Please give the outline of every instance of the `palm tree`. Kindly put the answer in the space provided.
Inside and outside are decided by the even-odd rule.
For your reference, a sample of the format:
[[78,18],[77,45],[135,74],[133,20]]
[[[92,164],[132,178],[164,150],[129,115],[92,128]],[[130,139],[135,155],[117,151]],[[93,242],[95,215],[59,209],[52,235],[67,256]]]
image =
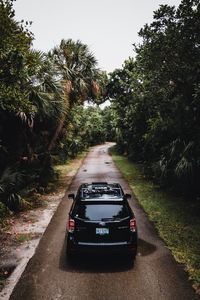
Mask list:
[[91,93],[92,89],[98,91],[95,81],[98,71],[96,67],[97,62],[93,54],[89,50],[88,46],[84,44],[79,40],[75,42],[71,39],[66,40],[61,40],[60,46],[56,47],[49,53],[49,57],[51,57],[58,69],[63,82],[64,90],[64,97],[65,113],[60,120],[48,147],[49,151],[54,147],[55,143],[59,136],[64,126],[66,120],[67,114],[70,111],[74,104],[82,104],[88,97]]
[[[47,55],[39,51],[31,50],[29,54],[29,77],[24,83],[24,88],[26,91],[27,96],[33,108],[33,111],[27,114],[19,109],[17,116],[24,124],[24,134],[26,141],[29,160],[33,158],[38,144],[40,144],[40,148],[44,152],[48,151],[48,146],[51,135],[56,125],[56,120],[60,119],[65,113],[65,107],[63,104],[64,95],[63,88],[60,81],[59,76],[54,64]],[[46,131],[46,136],[45,141],[42,136],[42,132]]]

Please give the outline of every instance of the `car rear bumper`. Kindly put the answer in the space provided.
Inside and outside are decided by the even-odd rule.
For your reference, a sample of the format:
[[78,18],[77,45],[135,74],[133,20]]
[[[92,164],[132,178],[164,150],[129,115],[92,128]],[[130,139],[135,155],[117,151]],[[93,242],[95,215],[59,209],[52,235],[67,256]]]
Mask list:
[[68,237],[67,242],[67,246],[68,252],[69,250],[71,254],[75,253],[79,254],[83,253],[94,254],[114,254],[118,255],[129,254],[135,256],[137,252],[137,241],[136,237],[133,241],[129,242],[125,242],[105,243],[91,243],[75,242],[72,237]]

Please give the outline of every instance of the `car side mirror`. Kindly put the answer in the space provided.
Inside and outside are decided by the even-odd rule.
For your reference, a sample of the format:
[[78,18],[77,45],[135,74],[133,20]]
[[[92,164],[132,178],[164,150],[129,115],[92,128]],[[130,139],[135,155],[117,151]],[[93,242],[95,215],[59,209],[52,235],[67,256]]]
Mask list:
[[72,194],[68,194],[68,198],[72,198],[74,201],[75,197],[75,194],[71,193]]
[[126,194],[123,196],[127,199],[130,199],[131,198],[131,194]]

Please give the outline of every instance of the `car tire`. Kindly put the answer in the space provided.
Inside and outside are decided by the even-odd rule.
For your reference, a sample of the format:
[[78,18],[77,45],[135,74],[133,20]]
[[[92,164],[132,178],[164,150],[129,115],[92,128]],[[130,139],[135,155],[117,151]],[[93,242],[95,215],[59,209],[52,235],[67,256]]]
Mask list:
[[127,261],[131,264],[133,264],[133,263],[135,259],[135,257],[131,254],[130,253],[127,257]]
[[72,253],[72,252],[68,244],[67,243],[66,252],[66,256],[68,261],[72,261],[74,257],[74,253]]
[[133,266],[136,258],[136,253],[130,253],[132,254],[128,254],[126,257],[127,261],[130,266]]

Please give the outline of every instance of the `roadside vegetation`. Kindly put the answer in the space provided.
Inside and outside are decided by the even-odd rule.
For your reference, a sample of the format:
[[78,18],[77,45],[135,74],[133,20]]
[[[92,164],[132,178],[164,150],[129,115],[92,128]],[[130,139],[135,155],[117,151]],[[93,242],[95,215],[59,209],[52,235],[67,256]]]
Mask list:
[[199,182],[200,176],[200,69],[199,65],[200,57],[200,0],[183,0],[177,9],[167,5],[162,5],[154,14],[153,22],[144,26],[140,31],[141,43],[134,46],[136,57],[127,59],[122,68],[111,72],[108,92],[112,101],[112,108],[115,113],[115,125],[117,134],[116,138],[118,149],[121,153],[125,153],[135,162],[142,163],[145,168],[145,174],[154,180],[157,184],[189,199],[200,199],[200,186]]
[[[63,39],[58,46],[46,53],[34,50],[32,46],[33,36],[29,29],[31,22],[19,22],[15,20],[15,13],[13,7],[13,0],[0,0],[0,131],[0,221],[12,212],[16,213],[34,204],[29,201],[31,193],[45,192],[48,188],[49,184],[55,180],[57,175],[54,170],[54,165],[67,162],[70,158],[75,158],[78,154],[94,144],[104,142],[106,138],[103,113],[97,104],[101,103],[106,91],[107,77],[106,73],[98,69],[96,59],[87,46],[80,41],[67,40]],[[96,105],[95,107],[84,107],[85,100]]]
[[[162,4],[154,14],[152,23],[144,26],[139,33],[141,43],[134,46],[135,56],[126,60],[122,67],[108,74],[98,68],[97,61],[87,45],[78,40],[64,39],[47,53],[34,50],[32,44],[34,37],[30,30],[30,22],[16,22],[13,6],[13,0],[0,0],[0,174],[0,226],[11,215],[34,206],[36,201],[34,195],[45,193],[51,189],[64,165],[89,147],[107,141],[115,141],[117,152],[125,157],[114,156],[133,188],[139,200],[157,227],[162,237],[178,261],[185,264],[191,279],[195,281],[196,286],[200,286],[199,230],[200,198],[200,61],[200,0],[183,0],[177,8]],[[102,110],[98,106],[108,98],[112,104]],[[94,105],[86,106],[86,102]]]
[[177,197],[169,193],[165,192],[156,184],[144,177],[143,166],[132,162],[126,157],[118,154],[112,148],[112,156],[114,161],[126,179],[128,181],[133,192],[148,215],[149,219],[154,222],[156,228],[161,238],[165,241],[166,245],[171,251],[177,262],[185,265],[185,269],[188,273],[190,279],[194,282],[194,287],[200,291],[200,241],[199,237],[200,227],[200,205],[199,201],[191,201],[191,199],[185,199],[182,197]]
[[[23,211],[17,214],[12,212],[7,209],[7,214],[1,215],[0,226],[0,246],[1,244],[0,253],[0,293],[6,284],[6,279],[10,276],[20,261],[20,259],[15,262],[15,259],[13,249],[17,249],[16,251],[22,252],[26,257],[25,253],[31,246],[31,240],[40,239],[42,235],[38,230],[42,230],[45,221],[46,225],[54,209],[59,203],[69,186],[74,176],[81,165],[83,160],[87,154],[87,151],[79,153],[75,159],[70,159],[66,162],[57,164],[53,166],[54,171],[57,175],[57,178],[53,181],[48,183],[47,187],[43,190],[31,192],[28,198],[28,202],[29,206],[23,209]],[[16,263],[10,264],[10,259]],[[35,231],[30,224],[35,226]],[[26,242],[26,246],[24,249],[23,246]],[[4,210],[7,208],[4,205]],[[47,215],[42,213],[47,212]]]
[[125,61],[122,68],[114,70],[110,75],[108,87],[108,93],[111,100],[112,121],[115,128],[116,153],[112,155],[116,163],[128,181],[139,201],[155,225],[159,233],[178,262],[183,263],[196,288],[200,289],[200,241],[199,237],[200,227],[200,187],[199,183],[200,177],[200,70],[199,66],[200,56],[200,0],[183,0],[177,8],[162,4],[154,14],[152,24],[146,24],[140,31],[141,43],[134,46],[136,56]]

